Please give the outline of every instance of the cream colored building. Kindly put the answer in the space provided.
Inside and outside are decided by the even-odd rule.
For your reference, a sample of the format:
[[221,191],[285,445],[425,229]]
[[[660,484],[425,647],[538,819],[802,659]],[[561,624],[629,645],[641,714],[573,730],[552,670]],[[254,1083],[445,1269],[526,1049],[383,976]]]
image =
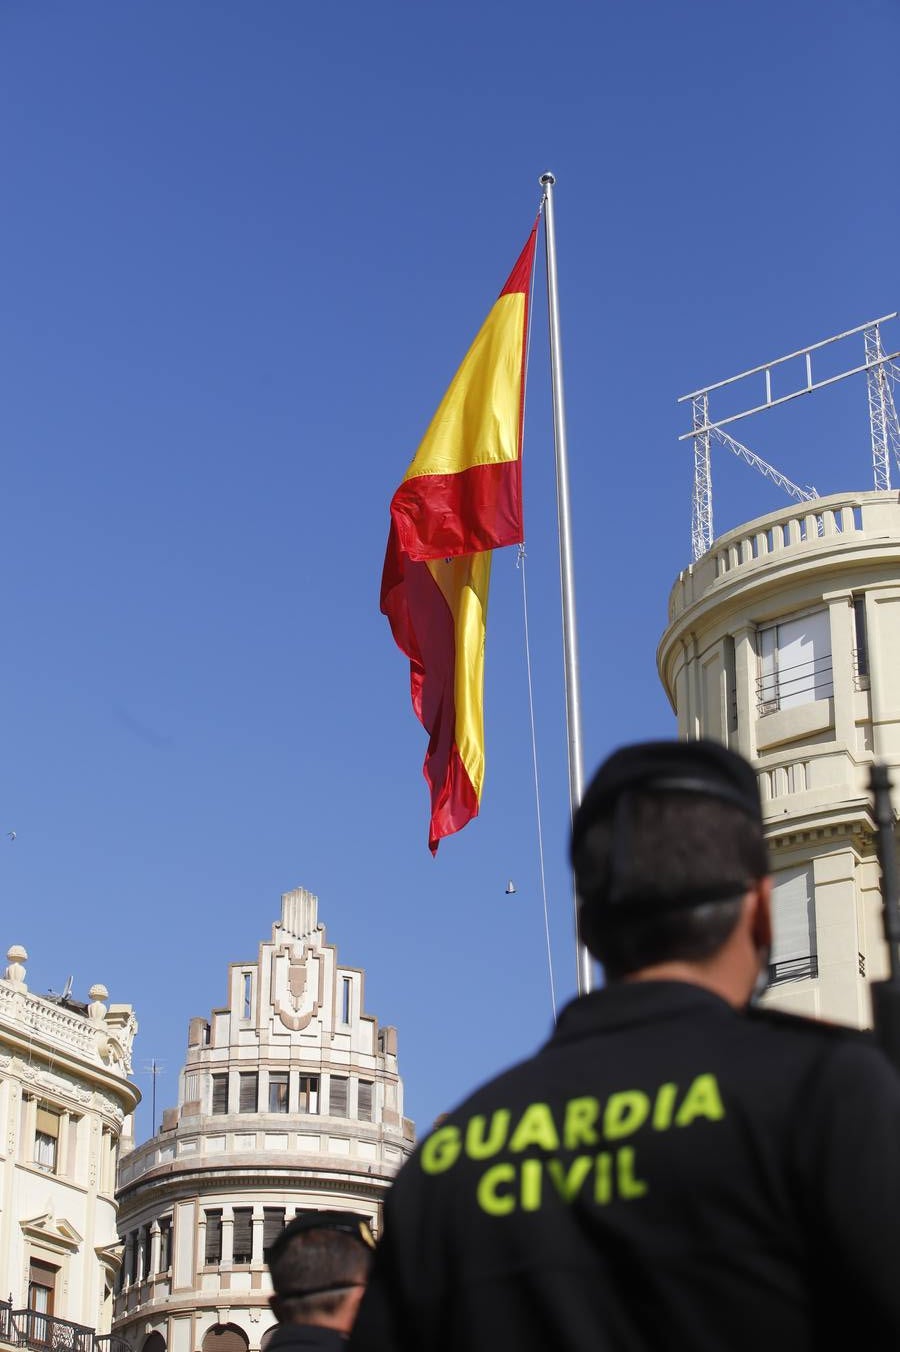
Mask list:
[[8,965],[0,982],[0,1265],[3,1295],[11,1293],[0,1309],[0,1346],[69,1347],[78,1352],[93,1352],[99,1335],[110,1334],[113,1294],[121,1258],[116,1217],[115,1176],[120,1137],[141,1095],[128,1079],[136,1021],[130,1005],[107,1005],[108,992],[103,985],[92,986],[87,1004],[65,996],[38,996],[26,984],[26,950],[17,944],[8,950]]
[[872,758],[887,761],[900,781],[900,502],[896,493],[871,492],[828,497],[759,518],[717,539],[707,554],[680,574],[669,597],[669,623],[658,648],[659,671],[684,737],[709,736],[735,748],[757,763],[775,877],[775,936],[770,1003],[857,1026],[871,1022],[867,981],[886,975],[887,960],[868,786]]
[[382,1200],[394,1174],[413,1148],[413,1124],[403,1117],[403,1087],[397,1068],[397,1034],[364,1011],[364,972],[341,964],[317,917],[317,898],[302,888],[283,895],[281,918],[253,961],[230,965],[226,1006],[190,1023],[186,1063],[181,1074],[178,1107],[165,1112],[161,1132],[121,1160],[119,1175],[120,1231],[125,1248],[121,1288],[116,1299],[115,1328],[140,1352],[255,1352],[272,1322],[264,1249],[298,1210],[326,1208],[365,1212],[377,1230]]

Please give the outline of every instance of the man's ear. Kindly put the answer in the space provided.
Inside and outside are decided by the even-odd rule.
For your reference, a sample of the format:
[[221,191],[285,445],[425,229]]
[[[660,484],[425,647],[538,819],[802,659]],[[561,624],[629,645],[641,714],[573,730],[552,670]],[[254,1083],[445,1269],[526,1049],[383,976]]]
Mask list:
[[751,933],[754,944],[760,950],[771,950],[773,936],[772,927],[772,880],[770,876],[764,876],[753,885],[754,903],[751,919]]

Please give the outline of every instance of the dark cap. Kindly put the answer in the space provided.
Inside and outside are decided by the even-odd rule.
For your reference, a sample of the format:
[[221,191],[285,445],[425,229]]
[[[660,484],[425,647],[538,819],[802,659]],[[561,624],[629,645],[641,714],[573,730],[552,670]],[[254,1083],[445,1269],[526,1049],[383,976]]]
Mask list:
[[574,817],[572,838],[574,846],[595,820],[612,815],[619,797],[627,791],[696,793],[731,803],[755,821],[762,824],[762,812],[756,775],[749,763],[741,756],[713,741],[701,739],[692,741],[665,741],[641,743],[620,748],[603,763],[589,786]]
[[[628,857],[631,849],[625,805],[633,793],[694,795],[727,803],[739,810],[762,830],[762,811],[756,774],[747,760],[716,742],[704,739],[689,741],[665,741],[640,743],[618,749],[603,763],[590,784],[573,819],[572,858],[577,863],[581,845],[594,824],[607,819],[613,823],[613,839],[609,874],[604,892],[591,900],[613,904],[635,901],[627,885]],[[690,905],[742,893],[748,881],[737,876],[730,878],[723,877],[700,888],[668,892],[664,885],[656,896],[653,908]]]
[[265,1251],[265,1260],[269,1264],[276,1260],[290,1242],[299,1235],[315,1230],[331,1230],[348,1234],[370,1249],[374,1249],[375,1243],[369,1218],[363,1214],[332,1210],[304,1211],[285,1227]]

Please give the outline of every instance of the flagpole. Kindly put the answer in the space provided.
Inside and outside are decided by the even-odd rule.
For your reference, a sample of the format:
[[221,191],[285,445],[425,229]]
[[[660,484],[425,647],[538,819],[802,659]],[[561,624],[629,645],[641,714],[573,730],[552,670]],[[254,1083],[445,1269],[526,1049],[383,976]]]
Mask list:
[[[571,522],[557,275],[553,188],[556,177],[548,171],[539,178],[544,191],[544,211],[553,409],[555,442],[565,685],[566,695],[570,812],[573,817],[582,797],[584,782],[581,725],[581,707],[577,645],[574,576],[572,555]],[[591,957],[578,936],[578,901],[573,892],[575,925],[577,990],[580,996],[594,988],[594,975]]]

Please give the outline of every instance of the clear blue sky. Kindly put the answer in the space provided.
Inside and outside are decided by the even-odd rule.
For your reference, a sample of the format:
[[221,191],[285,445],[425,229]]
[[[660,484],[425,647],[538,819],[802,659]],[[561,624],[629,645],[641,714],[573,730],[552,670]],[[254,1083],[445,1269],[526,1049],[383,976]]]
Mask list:
[[[539,893],[519,582],[512,550],[495,559],[487,658],[488,773],[481,818],[429,857],[423,735],[410,710],[406,666],[377,607],[389,501],[441,394],[511,267],[538,207],[540,171],[555,171],[587,766],[622,740],[675,730],[654,666],[670,585],[690,557],[690,457],[676,395],[890,310],[897,304],[896,98],[900,11],[896,0],[558,4],[316,5],[279,0],[4,1],[0,5],[3,278],[0,299],[0,429],[4,651],[1,828],[3,946],[26,944],[32,989],[102,982],[139,1012],[136,1070],[161,1059],[160,1105],[174,1102],[189,1018],[223,1002],[227,962],[254,957],[289,887],[309,886],[343,961],[368,968],[368,1010],[398,1028],[408,1110],[422,1129],[477,1081],[538,1044],[549,1028],[549,1001]],[[567,800],[545,298],[537,285],[524,471],[530,602],[554,956],[562,995],[575,986],[565,837]],[[743,426],[751,445],[796,480],[826,492],[871,486],[864,384],[855,381]],[[782,505],[781,495],[721,450],[715,460],[717,529]]]

